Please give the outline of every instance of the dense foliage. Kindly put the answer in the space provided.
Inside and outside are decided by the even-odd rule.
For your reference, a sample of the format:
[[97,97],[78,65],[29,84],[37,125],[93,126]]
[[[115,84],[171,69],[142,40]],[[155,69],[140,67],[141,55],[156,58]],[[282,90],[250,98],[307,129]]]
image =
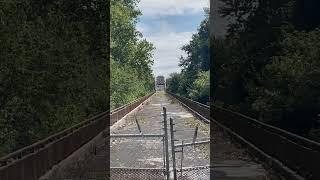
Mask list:
[[190,42],[181,48],[186,52],[187,56],[180,58],[180,63],[179,65],[182,69],[181,73],[175,73],[171,74],[167,81],[167,91],[183,96],[190,98],[194,100],[205,104],[209,102],[210,84],[210,73],[209,44],[209,13],[210,12],[206,11],[206,17],[201,23],[197,33],[194,34]]
[[0,70],[0,155],[22,147],[78,122],[98,112],[108,109],[108,85],[107,76],[108,70],[107,57],[108,11],[108,3],[100,0],[76,0],[66,1],[60,0],[48,1],[12,1],[0,1],[0,47],[1,51]]
[[208,50],[208,39],[206,19],[201,25],[197,33],[193,37],[189,44],[183,47],[188,56],[181,59],[182,73],[173,73],[167,81],[168,90],[204,103],[208,101],[209,77],[208,59],[210,51],[213,61],[211,68],[212,77],[211,89],[212,97],[215,104],[237,111],[273,125],[316,140],[320,140],[320,127],[319,123],[320,103],[320,34],[319,25],[320,13],[316,8],[320,1],[308,0],[286,0],[282,1],[274,0],[259,1],[227,0],[219,0],[225,4],[219,10],[219,15],[230,19],[225,37],[212,37],[210,50]]
[[[136,8],[137,0],[114,0],[110,1],[92,0],[70,0],[36,1],[28,0],[22,1],[14,0],[8,1],[0,1],[0,141],[0,156],[32,143],[73,125],[97,113],[108,110],[110,106],[109,99],[112,108],[122,105],[148,93],[153,89],[153,79],[150,67],[152,63],[151,54],[153,46],[145,40],[141,39],[141,35],[135,28],[135,24],[140,13]],[[111,48],[111,63],[108,63],[109,44]],[[110,69],[111,65],[111,84],[109,80]],[[110,8],[112,13],[110,29]],[[109,91],[110,86],[111,98]]]
[[138,20],[138,16],[142,13],[136,8],[137,0],[111,0],[111,70],[110,101],[112,109],[118,107],[136,99],[146,95],[154,89],[154,78],[152,72],[151,65],[153,64],[152,53],[154,46],[143,38],[140,32],[136,30],[136,24]]
[[220,0],[226,4],[220,10],[220,15],[230,18],[232,23],[229,24],[226,38],[214,38],[212,43],[213,47],[213,69],[215,77],[214,84],[218,84],[214,91],[216,103],[256,118],[260,120],[304,136],[317,139],[320,134],[316,132],[319,127],[317,116],[320,112],[320,42],[319,19],[312,20],[310,14],[316,17],[320,17],[316,9],[312,8],[314,1],[310,0],[303,1],[297,0],[285,0],[283,1],[271,0],[262,1]]

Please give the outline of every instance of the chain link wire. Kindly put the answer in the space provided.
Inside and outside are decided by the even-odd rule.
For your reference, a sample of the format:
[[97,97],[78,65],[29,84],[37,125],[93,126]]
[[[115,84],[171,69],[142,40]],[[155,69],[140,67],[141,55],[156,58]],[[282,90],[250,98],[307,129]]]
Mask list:
[[177,180],[209,180],[210,178],[210,166],[200,166],[202,167],[197,167],[183,168],[182,171],[179,169],[177,169]]
[[[114,159],[111,164],[110,173],[110,179],[115,180],[139,180],[137,179],[146,180],[165,180],[165,175],[163,149],[164,147],[162,138],[116,138],[115,141],[111,142],[111,151],[112,159]],[[131,144],[126,143],[122,144],[125,146],[120,145],[124,142],[122,141],[131,141]],[[138,149],[139,152],[134,151],[134,149]]]
[[165,169],[161,168],[157,169],[146,169],[148,168],[143,169],[121,168],[110,168],[110,172],[111,178],[113,180],[153,180],[164,180],[165,178]]
[[[165,147],[164,143],[163,138],[134,138],[129,137],[125,138],[111,138],[110,145],[111,158],[110,179],[115,180],[164,180],[166,176],[165,171],[165,163],[164,165],[165,157],[164,158],[165,151]],[[160,111],[158,115],[150,116],[148,113],[147,115],[141,111],[139,111],[129,117],[130,123],[135,124],[121,133],[134,134],[141,133],[141,131],[145,134],[164,134],[162,116]],[[148,117],[150,119],[161,117],[161,121],[155,121],[152,127],[145,128],[144,123],[148,120],[144,117]]]

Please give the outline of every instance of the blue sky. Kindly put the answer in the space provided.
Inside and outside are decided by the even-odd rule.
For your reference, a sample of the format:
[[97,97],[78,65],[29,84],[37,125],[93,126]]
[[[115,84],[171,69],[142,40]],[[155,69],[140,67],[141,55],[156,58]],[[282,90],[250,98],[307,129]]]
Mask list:
[[191,40],[192,35],[196,32],[200,23],[204,18],[204,12],[202,8],[209,7],[209,0],[140,0],[138,7],[143,13],[137,25],[137,29],[143,34],[144,38],[153,43],[156,49],[154,51],[154,61],[153,70],[155,76],[162,75],[168,77],[169,74],[173,72],[180,72],[180,69],[178,65],[180,56],[185,54],[180,48]]

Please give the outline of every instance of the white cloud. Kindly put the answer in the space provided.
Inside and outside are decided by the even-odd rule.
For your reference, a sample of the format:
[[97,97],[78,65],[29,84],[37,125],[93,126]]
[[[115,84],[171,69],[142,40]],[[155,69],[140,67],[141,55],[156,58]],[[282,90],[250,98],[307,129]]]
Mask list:
[[[159,75],[163,75],[166,77],[173,72],[180,72],[179,61],[180,56],[186,56],[185,52],[181,50],[181,47],[186,44],[190,41],[193,33],[192,31],[187,29],[183,32],[178,32],[175,26],[171,26],[166,19],[171,17],[169,16],[203,13],[203,7],[209,7],[209,0],[141,0],[138,4],[138,8],[142,11],[144,17],[152,17],[153,23],[146,21],[140,21],[137,25],[138,30],[143,33],[144,38],[153,43],[156,49],[153,57],[154,61],[153,70],[155,76]],[[155,31],[154,23],[158,24]],[[199,22],[194,25],[198,26]],[[163,16],[159,19],[158,16]]]
[[152,42],[156,48],[155,52],[154,53],[154,64],[153,69],[156,76],[159,75],[163,75],[167,77],[170,73],[175,72],[179,72],[180,68],[178,67],[179,59],[180,55],[185,55],[185,52],[181,50],[181,47],[189,42],[191,39],[193,32],[178,32],[180,33],[174,32],[162,31],[158,33],[150,36],[145,37],[148,41]]
[[195,13],[202,12],[204,7],[209,7],[209,0],[141,0],[139,4],[138,2],[138,7],[142,12],[144,16],[151,16],[170,15],[180,15],[188,13]]

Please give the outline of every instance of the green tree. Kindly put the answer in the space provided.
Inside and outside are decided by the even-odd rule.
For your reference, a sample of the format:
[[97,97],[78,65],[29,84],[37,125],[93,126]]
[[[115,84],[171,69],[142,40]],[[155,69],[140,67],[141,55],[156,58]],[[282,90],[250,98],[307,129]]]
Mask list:
[[107,62],[107,49],[108,43],[107,36],[109,26],[107,22],[108,16],[108,1],[90,1],[74,0],[68,1],[56,0],[48,2],[40,1],[0,1],[0,46],[1,50],[0,63],[0,155],[7,153],[27,145],[74,124],[94,114],[108,109],[108,91],[107,74],[109,68]]
[[[229,17],[231,21],[228,27],[228,32],[226,38],[212,40],[213,48],[212,53],[214,60],[213,65],[214,81],[216,86],[213,93],[217,101],[222,101],[225,106],[232,109],[296,133],[307,136],[309,130],[318,126],[315,119],[319,110],[318,101],[315,97],[319,96],[318,75],[318,63],[314,59],[319,58],[318,50],[318,31],[313,28],[318,26],[317,21],[309,20],[305,21],[308,13],[305,9],[300,8],[302,3],[307,6],[311,1],[288,0],[282,1],[271,0],[261,1],[244,1],[222,0],[225,4],[220,11],[221,16]],[[316,14],[314,9],[310,8],[311,11]]]
[[187,44],[182,47],[182,50],[186,52],[187,53],[187,57],[181,57],[179,66],[181,66],[183,70],[184,71],[193,74],[198,71],[200,70],[204,71],[208,71],[210,69],[209,48],[209,16],[207,13],[205,18],[201,23],[198,29],[198,32],[193,35],[191,41]]
[[281,51],[280,55],[272,57],[272,62],[265,67],[261,81],[262,86],[258,87],[258,91],[251,93],[251,98],[253,99],[252,108],[258,112],[263,113],[267,113],[274,109],[281,109],[283,113],[280,119],[279,126],[286,128],[299,134],[307,135],[308,131],[313,127],[318,114],[320,110],[320,63],[318,59],[320,56],[320,46],[319,39],[320,32],[318,29],[310,32],[302,32],[296,31],[292,33],[285,33],[280,43]]
[[189,94],[188,96],[192,99],[196,101],[201,102],[207,103],[209,99],[210,93],[210,71],[199,71],[196,80],[194,81],[190,90],[189,89]]
[[210,63],[209,52],[209,11],[205,9],[205,19],[201,23],[199,27],[197,32],[193,35],[191,40],[188,44],[184,45],[181,49],[186,52],[187,56],[182,58],[181,56],[179,65],[182,69],[181,73],[177,74],[178,73],[171,74],[167,82],[167,90],[173,93],[190,98],[198,101],[202,103],[207,103],[209,100],[210,83],[209,76]]
[[152,55],[154,48],[152,44],[142,37],[142,35],[136,28],[136,24],[141,13],[137,8],[138,0],[111,0],[111,67],[111,86],[110,90],[111,94],[111,108],[115,108],[125,104],[133,100],[141,97],[149,93],[154,90],[154,79],[151,67],[153,63]]
[[111,60],[111,65],[110,63],[111,71],[111,83],[110,87],[111,95],[110,103],[112,109],[116,108],[143,96],[144,96],[148,93],[150,93],[150,89],[146,87],[145,86],[145,82],[141,80],[138,74],[137,70],[128,65],[117,62],[112,59]]
[[172,73],[168,76],[170,77],[166,79],[166,84],[167,88],[166,86],[167,89],[166,90],[172,93],[174,93],[180,95],[179,91],[180,81],[180,74],[176,73]]

